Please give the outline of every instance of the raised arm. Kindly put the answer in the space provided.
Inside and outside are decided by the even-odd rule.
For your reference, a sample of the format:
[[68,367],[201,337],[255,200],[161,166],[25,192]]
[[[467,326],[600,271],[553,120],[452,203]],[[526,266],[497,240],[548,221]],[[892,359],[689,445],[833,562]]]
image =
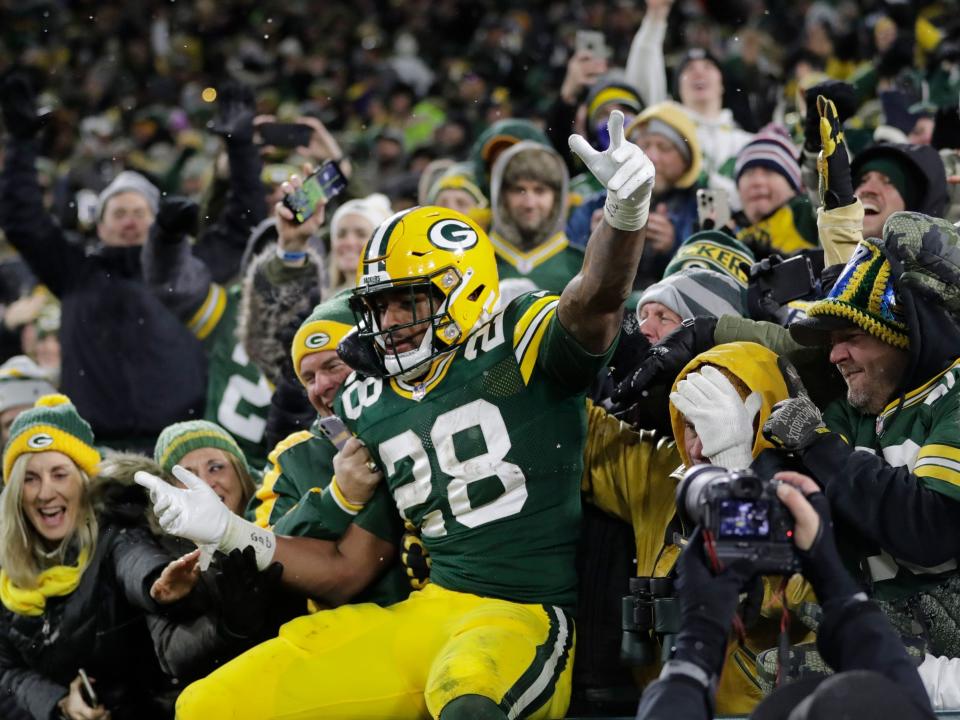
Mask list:
[[594,151],[582,136],[572,135],[569,142],[572,149],[607,190],[603,219],[590,237],[581,271],[567,286],[561,295],[558,316],[563,325],[588,351],[599,354],[607,350],[619,332],[624,304],[631,290],[643,248],[650,201],[655,175],[654,166],[639,147],[624,138],[623,113],[614,110],[609,119],[610,146],[603,152]]

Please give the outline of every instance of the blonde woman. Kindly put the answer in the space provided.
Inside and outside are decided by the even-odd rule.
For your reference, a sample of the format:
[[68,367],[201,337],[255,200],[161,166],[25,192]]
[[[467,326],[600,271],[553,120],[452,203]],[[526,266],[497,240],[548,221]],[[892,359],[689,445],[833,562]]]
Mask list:
[[337,209],[332,218],[330,236],[331,247],[329,263],[329,280],[327,296],[332,296],[341,291],[355,286],[360,257],[363,247],[372,236],[375,229],[393,214],[389,200],[384,194],[376,193],[364,198],[347,201]]
[[[161,610],[150,591],[171,559],[154,540],[144,521],[145,497],[138,488],[99,485],[96,476],[100,459],[90,427],[64,395],[47,395],[14,421],[3,457],[3,472],[6,483],[0,505],[0,698],[14,705],[3,717],[58,718],[92,720],[164,717],[154,698],[161,694],[164,684],[144,615]],[[97,699],[84,698],[79,671],[83,668],[90,678]],[[165,588],[158,582],[153,592],[163,598]]]

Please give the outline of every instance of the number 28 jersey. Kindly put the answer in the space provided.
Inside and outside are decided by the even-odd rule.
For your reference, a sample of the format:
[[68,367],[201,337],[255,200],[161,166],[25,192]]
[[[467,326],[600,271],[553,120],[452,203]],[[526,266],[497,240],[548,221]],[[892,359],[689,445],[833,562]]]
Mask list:
[[545,603],[573,609],[576,597],[575,553],[581,512],[579,488],[586,428],[584,393],[608,356],[588,354],[560,323],[557,314],[558,297],[542,292],[520,296],[452,353],[435,360],[425,375],[412,384],[398,379],[350,379],[337,400],[337,412],[368,447],[385,472],[386,481],[401,515],[418,527],[432,559],[431,580],[444,588],[525,603]]

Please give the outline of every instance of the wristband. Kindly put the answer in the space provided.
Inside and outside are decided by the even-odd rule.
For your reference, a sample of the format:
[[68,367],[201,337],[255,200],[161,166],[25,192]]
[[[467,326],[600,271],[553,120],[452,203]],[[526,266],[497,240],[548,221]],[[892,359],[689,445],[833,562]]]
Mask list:
[[276,252],[279,259],[285,263],[290,264],[301,264],[306,260],[307,256],[306,251],[285,251],[278,243]]
[[332,495],[338,506],[345,512],[351,515],[356,515],[362,510],[365,504],[353,502],[347,499],[339,485],[336,476],[333,476],[329,488],[329,494]]
[[608,224],[617,229],[625,231],[636,231],[646,226],[649,212],[649,203],[643,203],[639,206],[625,204],[617,199],[615,194],[608,192],[604,208],[604,215]]
[[231,513],[224,533],[217,548],[226,554],[235,549],[243,549],[249,546],[254,548],[258,569],[264,570],[271,564],[276,548],[276,536],[272,531],[259,527],[237,515]]

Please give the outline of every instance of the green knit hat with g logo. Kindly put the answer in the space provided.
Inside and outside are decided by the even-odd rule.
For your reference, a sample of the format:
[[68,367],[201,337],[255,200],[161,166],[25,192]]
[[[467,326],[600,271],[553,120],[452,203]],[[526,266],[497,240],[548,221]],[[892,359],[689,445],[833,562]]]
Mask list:
[[94,437],[91,427],[78,413],[75,407],[64,394],[51,394],[40,397],[33,407],[21,413],[11,426],[10,438],[3,454],[3,476],[9,478],[14,463],[23,453],[38,453],[48,451],[58,451],[68,456],[89,476],[94,476],[102,457],[94,445]]
[[297,376],[300,377],[300,363],[305,356],[325,350],[335,350],[341,341],[355,326],[355,317],[347,302],[352,293],[348,289],[317,305],[311,314],[298,329],[292,344],[292,356],[293,368]]

